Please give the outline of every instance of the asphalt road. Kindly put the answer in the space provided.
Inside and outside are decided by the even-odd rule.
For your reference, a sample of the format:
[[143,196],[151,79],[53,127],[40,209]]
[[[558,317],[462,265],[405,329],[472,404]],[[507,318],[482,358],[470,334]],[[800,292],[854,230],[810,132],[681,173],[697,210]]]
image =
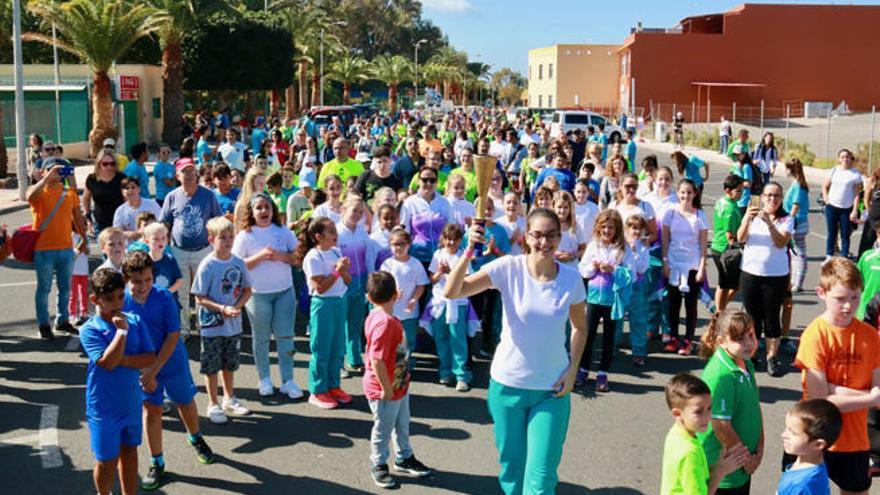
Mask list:
[[[343,388],[356,396],[353,404],[334,411],[321,411],[302,401],[294,402],[278,396],[268,400],[258,397],[249,339],[243,344],[244,365],[236,375],[238,394],[254,414],[217,426],[203,418],[202,427],[207,440],[218,455],[218,462],[208,466],[199,464],[185,440],[183,425],[175,415],[164,419],[166,464],[173,477],[159,492],[171,494],[216,493],[318,493],[355,494],[380,492],[369,476],[369,434],[372,423],[359,378],[343,380]],[[0,267],[0,462],[6,475],[2,493],[94,493],[91,476],[93,462],[84,415],[84,387],[86,360],[75,339],[60,337],[50,344],[36,340],[33,298],[34,272],[9,261]],[[663,440],[671,422],[663,397],[663,387],[670,374],[684,370],[700,371],[703,363],[697,358],[659,354],[659,342],[654,342],[647,367],[636,369],[629,364],[628,350],[616,358],[611,371],[611,393],[596,395],[589,389],[572,394],[572,415],[563,460],[559,470],[561,494],[651,494],[659,491]],[[422,480],[403,478],[400,493],[498,493],[496,454],[486,400],[488,362],[475,365],[475,387],[467,394],[436,384],[436,362],[432,356],[421,356],[411,389],[412,441],[417,457],[437,471],[432,477]],[[799,374],[792,373],[777,379],[762,373],[758,377],[767,442],[764,462],[754,477],[752,494],[773,494],[778,480],[784,412],[800,397]],[[815,206],[811,213],[810,262],[807,287],[814,286],[824,247],[824,221]],[[792,335],[797,335],[822,309],[812,290],[796,296]],[[296,380],[304,388],[307,382],[308,345],[304,337],[297,337]],[[706,213],[711,218],[711,204],[719,197],[724,173],[716,167],[707,184]],[[27,211],[0,216],[0,223],[17,226],[28,221]],[[206,402],[196,360],[190,365],[200,387],[199,406],[204,415]],[[148,454],[145,446],[140,449],[140,473],[146,473]],[[702,306],[699,334],[705,326],[708,313]],[[197,345],[189,342],[190,356],[198,356]]]

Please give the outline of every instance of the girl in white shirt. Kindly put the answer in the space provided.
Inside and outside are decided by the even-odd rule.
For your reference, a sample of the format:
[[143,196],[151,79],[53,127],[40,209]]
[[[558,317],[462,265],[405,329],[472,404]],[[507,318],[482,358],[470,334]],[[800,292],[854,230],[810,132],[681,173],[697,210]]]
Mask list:
[[379,270],[383,262],[392,256],[390,245],[390,236],[393,229],[399,225],[399,217],[397,208],[393,205],[385,204],[378,208],[374,217],[377,222],[369,238],[374,242],[373,250],[374,258],[368,261],[369,271]]
[[449,174],[446,186],[447,199],[449,203],[451,217],[463,230],[467,227],[476,214],[475,206],[465,198],[466,192],[466,179],[463,175],[457,174]]
[[578,179],[575,185],[574,191],[575,207],[575,215],[578,226],[578,230],[583,234],[586,243],[589,243],[592,238],[592,233],[594,224],[599,211],[598,206],[592,201],[590,201],[590,189],[587,179]]
[[576,219],[574,205],[574,200],[568,192],[564,191],[559,191],[555,193],[553,202],[554,210],[559,218],[562,225],[562,235],[556,255],[556,259],[561,262],[573,267],[577,267],[578,263],[586,248],[586,242],[585,237],[578,230],[578,225]]
[[341,178],[333,174],[329,174],[325,180],[325,187],[327,194],[327,201],[315,208],[313,217],[327,217],[335,223],[339,223],[342,218],[342,200],[343,184]]
[[511,249],[508,254],[513,255],[522,254],[522,246],[524,241],[525,223],[525,217],[520,213],[521,209],[521,205],[519,195],[514,192],[507,192],[504,198],[504,214],[495,219],[495,223],[502,227],[507,234],[510,243]]
[[[418,260],[410,256],[411,238],[409,233],[400,227],[392,231],[389,241],[393,256],[384,261],[380,270],[391,273],[394,277],[398,290],[398,297],[393,308],[394,316],[401,320],[410,353],[415,350],[418,325],[419,309],[419,301],[430,282],[423,266]],[[415,360],[410,358],[410,368],[414,367]]]

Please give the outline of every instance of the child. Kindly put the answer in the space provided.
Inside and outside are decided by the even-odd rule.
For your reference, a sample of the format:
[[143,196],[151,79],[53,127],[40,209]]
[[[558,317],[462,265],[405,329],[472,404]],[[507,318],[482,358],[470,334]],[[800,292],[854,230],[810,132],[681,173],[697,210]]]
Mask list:
[[344,202],[342,210],[342,221],[337,224],[336,229],[338,233],[338,246],[343,256],[350,261],[349,271],[351,278],[345,296],[346,315],[345,324],[345,336],[346,363],[343,370],[343,377],[350,377],[351,373],[363,373],[363,360],[361,355],[363,326],[366,315],[366,300],[364,296],[367,276],[372,270],[367,260],[375,260],[374,245],[364,227],[360,224],[365,212],[364,201],[358,195],[349,195]]
[[393,435],[397,449],[394,470],[420,477],[431,475],[431,470],[414,457],[409,441],[409,405],[408,384],[410,379],[408,361],[408,344],[400,321],[393,316],[393,307],[399,293],[393,275],[380,271],[371,274],[367,283],[367,299],[375,306],[367,318],[365,327],[366,345],[366,369],[363,381],[363,389],[373,415],[373,427],[371,433],[371,475],[376,485],[383,488],[393,488],[398,483],[390,475],[387,463],[390,439]]
[[284,200],[284,204],[287,205],[289,198],[295,194],[298,190],[297,185],[299,181],[299,178],[293,166],[292,162],[287,162],[280,170],[282,181],[281,193],[282,193]]
[[287,206],[287,196],[282,193],[283,178],[279,172],[275,172],[268,177],[266,183],[266,191],[274,203],[278,212],[285,212],[280,214],[282,217],[282,222],[287,223],[283,217],[286,216]]
[[578,230],[586,239],[587,244],[590,242],[595,221],[599,211],[597,204],[590,200],[590,187],[587,179],[578,179],[575,185],[574,191],[575,207],[575,214]]
[[574,200],[569,192],[563,191],[559,191],[555,193],[553,202],[554,210],[560,220],[562,228],[561,239],[557,248],[556,260],[573,267],[577,267],[578,262],[583,254],[587,244],[586,236],[579,232],[575,213]]
[[233,185],[232,176],[232,172],[227,164],[221,162],[213,167],[213,184],[217,187],[213,190],[220,208],[224,214],[233,214],[236,202],[241,192],[241,189]]
[[476,211],[473,203],[469,202],[465,197],[466,191],[466,178],[460,174],[451,174],[447,181],[447,194],[450,207],[451,216],[464,230],[470,224],[470,220],[476,216]]
[[148,247],[150,256],[153,262],[152,272],[154,286],[168,290],[177,301],[177,292],[182,282],[182,273],[177,262],[168,248],[168,234],[167,227],[160,223],[154,223],[147,226],[144,230],[144,239]]
[[[398,291],[397,298],[393,305],[393,315],[402,322],[410,354],[415,350],[418,325],[419,310],[418,303],[430,281],[423,266],[417,259],[410,257],[411,238],[409,233],[402,228],[397,228],[391,234],[389,241],[393,256],[384,261],[380,269],[391,274],[394,278]],[[415,362],[412,358],[409,364],[411,370]]]
[[785,423],[786,427],[782,435],[784,449],[787,455],[798,456],[795,462],[785,467],[777,491],[777,495],[797,495],[830,494],[830,484],[827,470],[824,460],[824,455],[829,447],[834,444],[839,436],[842,426],[842,415],[835,405],[825,399],[813,399],[799,402],[787,413]]
[[710,466],[719,460],[722,450],[742,445],[748,450],[748,458],[743,467],[725,476],[719,483],[719,488],[727,493],[749,494],[751,476],[761,464],[764,450],[764,435],[758,388],[755,379],[755,370],[751,359],[757,348],[757,341],[751,316],[742,311],[729,309],[714,315],[708,329],[701,338],[700,355],[708,361],[700,377],[710,389],[713,399],[711,424],[705,433],[698,434]]
[[880,405],[880,338],[875,328],[854,318],[862,288],[862,277],[854,262],[835,256],[821,266],[817,295],[825,305],[825,312],[810,323],[802,334],[795,364],[802,369],[804,399],[826,398],[842,410],[843,424],[840,436],[825,455],[829,477],[842,491],[867,494],[871,484],[869,473],[869,442],[867,430],[867,411]]
[[588,200],[594,204],[598,203],[600,184],[600,182],[594,178],[596,171],[596,165],[591,161],[585,161],[580,170],[578,179],[585,181],[587,188],[588,188],[587,195]]
[[240,170],[236,169],[232,169],[230,174],[231,178],[230,180],[232,187],[240,190],[243,186],[244,180],[244,173]]
[[149,247],[145,241],[144,236],[144,232],[146,227],[156,222],[156,216],[151,212],[143,211],[138,214],[135,220],[137,227],[138,240],[130,243],[127,248],[126,252],[140,251],[149,252]]
[[456,224],[446,224],[441,235],[441,248],[434,252],[429,268],[430,278],[433,285],[430,301],[422,318],[422,326],[433,334],[439,362],[438,371],[440,384],[449,385],[453,374],[457,380],[456,390],[462,392],[469,391],[472,375],[468,367],[469,305],[467,297],[454,300],[447,300],[443,294],[447,275],[462,257],[461,243],[464,235],[462,229]]
[[213,453],[200,433],[198,409],[195,402],[196,388],[190,372],[186,349],[180,342],[180,325],[178,304],[169,291],[153,286],[153,262],[149,255],[141,251],[136,251],[125,256],[122,267],[127,287],[123,309],[141,319],[148,332],[152,345],[156,350],[156,359],[152,365],[142,370],[141,381],[143,392],[144,425],[147,435],[147,442],[151,457],[149,473],[142,479],[142,489],[153,490],[162,485],[165,471],[162,442],[162,412],[163,400],[166,395],[176,404],[181,419],[187,431],[187,439],[195,449],[199,461],[205,465],[214,462]]
[[728,175],[723,181],[724,195],[714,206],[713,236],[711,244],[712,256],[719,274],[719,280],[715,295],[715,304],[718,311],[724,311],[728,303],[734,299],[739,287],[739,267],[725,266],[721,261],[721,255],[737,241],[737,232],[742,222],[743,216],[737,204],[739,199],[743,192],[742,179],[734,175]]
[[396,206],[389,204],[384,204],[378,208],[377,213],[374,217],[376,223],[370,236],[374,243],[373,250],[375,258],[369,265],[371,271],[379,269],[384,261],[393,256],[390,246],[390,236],[393,229],[399,225],[399,214]]
[[699,441],[696,437],[697,433],[706,431],[710,421],[712,409],[712,398],[708,386],[698,378],[683,371],[670,379],[665,388],[666,402],[674,418],[674,422],[665,439],[660,495],[692,494],[711,495],[716,494],[720,480],[729,473],[742,466],[746,461],[747,453],[741,445],[727,450],[710,472],[706,456]]
[[[200,307],[198,313],[201,330],[201,361],[200,373],[205,376],[207,393],[209,398],[208,417],[215,425],[228,422],[227,413],[238,416],[251,414],[234,394],[234,373],[239,367],[242,328],[241,315],[242,309],[251,296],[251,281],[245,262],[231,253],[234,240],[234,224],[225,217],[215,217],[208,221],[206,226],[213,251],[199,265],[191,291]],[[217,372],[221,374],[224,397],[222,408],[217,395]]]
[[169,145],[165,143],[161,143],[159,149],[158,158],[153,168],[153,175],[155,180],[156,200],[159,205],[163,206],[165,196],[177,186],[175,167],[170,161],[171,149]]
[[553,191],[547,187],[543,186],[537,188],[534,194],[534,207],[539,208],[552,209],[553,197]]
[[99,268],[110,268],[121,273],[121,264],[126,251],[126,241],[121,229],[110,227],[101,231],[98,237],[99,248],[106,259]]
[[521,213],[521,205],[519,195],[514,192],[507,192],[504,197],[504,214],[495,219],[495,223],[504,229],[507,235],[510,246],[510,255],[516,255],[522,254],[522,249],[526,228],[526,223],[525,218]]
[[313,191],[311,183],[306,180],[299,180],[300,188],[287,199],[286,222],[292,231],[296,227],[298,220],[302,217],[304,213],[312,208],[309,201]]
[[72,232],[73,244],[74,260],[72,272],[71,287],[68,307],[71,320],[75,318],[75,326],[80,326],[84,324],[88,317],[88,279],[89,275],[88,256],[89,252],[88,248],[88,244],[78,233]]
[[577,384],[582,384],[586,382],[592,360],[592,347],[597,335],[600,319],[604,322],[602,353],[595,387],[597,392],[606,392],[610,390],[607,373],[613,357],[616,328],[616,322],[612,319],[611,310],[614,303],[614,273],[617,267],[624,264],[629,256],[629,250],[624,239],[622,219],[616,210],[608,209],[599,213],[594,228],[592,240],[586,249],[579,265],[581,276],[588,280],[587,293],[587,314],[588,336],[577,377]]
[[352,280],[349,270],[350,262],[336,246],[338,237],[335,223],[327,217],[316,217],[309,220],[301,235],[294,259],[300,260],[307,279],[311,297],[310,312],[310,345],[311,355],[309,369],[310,404],[323,409],[334,409],[340,404],[351,403],[351,396],[340,389],[340,372],[343,366],[345,351],[345,326],[346,304],[345,295],[348,285]]
[[[626,308],[628,315],[630,330],[630,342],[632,349],[632,361],[634,366],[644,366],[647,355],[648,325],[646,304],[648,297],[647,272],[650,265],[650,246],[645,243],[647,232],[647,220],[642,216],[637,214],[629,217],[626,222],[625,229],[626,240],[631,254],[629,264],[635,273],[636,278],[632,285],[632,294]],[[618,337],[622,335],[623,325],[623,320],[618,320]]]
[[122,275],[113,268],[100,268],[92,274],[90,300],[96,307],[96,313],[80,329],[81,344],[88,357],[86,396],[86,410],[92,450],[97,460],[93,476],[97,492],[101,495],[110,495],[118,469],[120,482],[124,493],[136,493],[138,461],[136,448],[141,442],[142,429],[141,410],[140,370],[149,368],[155,361],[155,350],[146,327],[138,316],[122,313],[125,286]]

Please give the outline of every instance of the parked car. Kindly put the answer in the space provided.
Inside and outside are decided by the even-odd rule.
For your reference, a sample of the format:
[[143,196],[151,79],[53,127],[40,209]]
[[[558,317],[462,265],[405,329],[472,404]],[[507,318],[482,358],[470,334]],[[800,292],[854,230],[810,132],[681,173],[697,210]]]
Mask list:
[[610,142],[622,141],[625,135],[625,131],[620,127],[609,122],[606,118],[601,115],[591,111],[575,110],[556,110],[553,114],[550,123],[550,135],[555,138],[561,134],[567,134],[576,129],[586,130],[591,125],[597,132],[599,124],[605,124],[604,132]]
[[332,123],[332,117],[338,116],[341,122],[346,128],[352,124],[357,113],[355,107],[346,105],[338,106],[323,106],[312,108],[309,113],[309,118],[316,124],[316,128],[328,125]]

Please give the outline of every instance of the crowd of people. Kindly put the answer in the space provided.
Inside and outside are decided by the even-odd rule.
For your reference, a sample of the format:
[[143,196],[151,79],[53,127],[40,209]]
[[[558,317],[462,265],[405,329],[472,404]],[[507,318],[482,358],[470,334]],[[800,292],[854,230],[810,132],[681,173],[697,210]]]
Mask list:
[[[360,374],[372,414],[371,475],[378,486],[396,486],[391,471],[424,477],[432,471],[414,456],[407,434],[410,414],[407,390],[417,351],[437,354],[437,381],[466,394],[473,385],[473,366],[491,359],[488,399],[499,457],[501,489],[508,494],[554,492],[570,415],[569,391],[588,384],[602,394],[613,389],[612,369],[627,341],[633,366],[649,366],[649,342],[659,339],[663,352],[689,356],[698,350],[708,361],[701,377],[675,376],[666,391],[676,424],[666,442],[662,493],[749,493],[750,476],[762,462],[764,443],[756,370],[780,377],[788,371],[782,353],[798,354],[794,363],[804,372],[804,398],[830,400],[840,412],[835,420],[824,403],[807,402],[791,411],[786,451],[800,457],[787,461],[784,480],[827,461],[827,475],[846,493],[866,493],[870,485],[866,414],[880,404],[880,340],[875,329],[854,319],[877,313],[879,281],[871,271],[880,258],[870,239],[858,266],[849,259],[849,234],[863,200],[871,215],[865,227],[880,223],[880,195],[874,181],[862,194],[862,178],[846,149],[822,190],[830,238],[817,292],[828,308],[804,333],[799,349],[789,338],[793,294],[804,290],[810,196],[802,165],[796,158],[781,163],[770,132],[753,151],[745,129],[729,145],[730,167],[710,225],[701,199],[710,164],[676,147],[663,166],[656,155],[640,156],[634,129],[628,129],[626,142],[610,142],[602,129],[589,128],[554,137],[542,121],[525,115],[508,122],[503,112],[455,110],[436,122],[417,112],[340,119],[322,127],[309,119],[213,120],[202,113],[174,159],[170,145],[161,145],[150,175],[148,146],[137,142],[124,157],[108,138],[85,182],[82,199],[55,146],[32,137],[30,204],[41,234],[35,247],[36,307],[40,338],[53,339],[48,297],[55,277],[58,299],[54,331],[79,335],[88,356],[87,405],[98,493],[110,493],[118,464],[124,493],[134,493],[137,482],[137,447],[145,429],[151,461],[141,487],[155,490],[165,479],[160,420],[164,402],[177,407],[200,462],[210,463],[214,456],[200,432],[195,387],[181,339],[197,338],[208,398],[205,414],[213,424],[251,413],[235,392],[244,328],[249,327],[260,396],[282,394],[295,401],[306,395],[293,376],[296,319],[309,321],[308,403],[328,411],[352,402],[340,379]],[[474,155],[493,155],[497,163],[486,197],[478,197]],[[88,238],[97,238],[103,264],[90,274]],[[701,303],[716,317],[699,337],[696,317]],[[275,339],[280,382],[273,381],[269,341]],[[825,427],[843,415],[840,440]],[[709,257],[718,271],[714,295],[709,283]],[[729,307],[740,291],[745,312]],[[389,470],[389,444],[393,436],[396,450]],[[592,350],[602,328],[599,360]],[[787,188],[778,181],[783,170],[791,179]],[[478,204],[488,218],[477,224]]]

